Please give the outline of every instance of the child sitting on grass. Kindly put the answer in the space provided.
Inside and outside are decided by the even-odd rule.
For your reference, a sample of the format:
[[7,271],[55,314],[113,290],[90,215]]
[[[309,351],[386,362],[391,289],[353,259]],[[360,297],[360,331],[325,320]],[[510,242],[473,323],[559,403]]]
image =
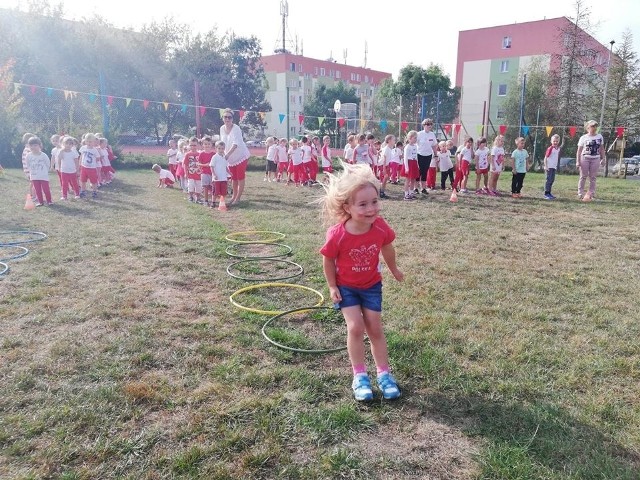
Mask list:
[[365,362],[365,351],[364,334],[368,336],[377,370],[377,383],[384,399],[397,399],[402,394],[390,371],[387,345],[381,322],[382,298],[382,279],[379,269],[380,253],[395,279],[402,282],[404,275],[397,267],[393,242],[396,234],[380,216],[379,183],[369,165],[364,163],[359,165],[343,164],[344,170],[340,176],[330,174],[325,197],[321,199],[323,215],[327,223],[338,222],[329,228],[326,235],[326,242],[319,252],[323,255],[323,268],[332,301],[341,310],[347,324],[347,349],[354,376],[352,386],[356,401],[369,401],[373,399],[373,393]]

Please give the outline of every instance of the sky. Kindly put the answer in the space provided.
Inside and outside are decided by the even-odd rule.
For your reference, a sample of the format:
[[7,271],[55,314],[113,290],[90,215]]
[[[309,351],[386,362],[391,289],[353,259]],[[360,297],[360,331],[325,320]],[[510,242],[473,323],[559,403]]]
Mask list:
[[[347,51],[346,63],[363,67],[365,59],[365,42],[368,49],[366,67],[390,73],[396,78],[401,68],[411,63],[424,67],[432,63],[439,64],[454,83],[455,77],[458,31],[574,15],[576,0],[537,0],[530,2],[511,2],[507,0],[484,0],[481,8],[467,7],[461,1],[448,13],[445,2],[396,0],[387,3],[387,8],[372,8],[377,2],[330,0],[315,2],[307,0],[288,0],[288,39],[292,41],[291,51],[297,37],[299,51],[308,57],[323,59],[332,57],[340,63],[344,62],[343,54]],[[138,30],[142,25],[172,17],[176,22],[191,25],[194,32],[207,32],[216,26],[219,32],[233,31],[237,35],[255,35],[261,40],[263,54],[271,54],[281,37],[282,23],[280,13],[281,0],[239,0],[208,2],[197,0],[182,0],[175,2],[139,2],[124,0],[93,1],[89,0],[49,0],[49,4],[63,3],[64,17],[79,20],[97,14],[114,25]],[[583,0],[583,5],[590,9],[592,22],[597,24],[594,37],[607,46],[611,40],[620,41],[624,30],[628,29],[635,33],[634,43],[635,51],[640,53],[640,3],[636,0],[611,0],[598,2]],[[24,0],[0,0],[0,8],[26,8]]]

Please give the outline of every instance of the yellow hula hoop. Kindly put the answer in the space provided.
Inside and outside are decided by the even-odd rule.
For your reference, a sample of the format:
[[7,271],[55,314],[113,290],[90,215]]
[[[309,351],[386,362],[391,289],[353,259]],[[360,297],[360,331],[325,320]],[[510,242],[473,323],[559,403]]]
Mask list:
[[[225,236],[225,240],[235,243],[253,243],[257,241],[264,243],[272,243],[277,242],[285,238],[287,236],[281,232],[269,231],[265,231],[258,230],[254,231],[242,231],[231,233]],[[235,237],[246,235],[250,235],[252,234],[272,234],[274,238],[268,238],[264,240],[258,240],[252,239],[246,240],[236,239]]]
[[[240,289],[231,294],[229,298],[231,303],[235,306],[243,310],[264,315],[279,315],[286,312],[286,310],[280,311],[270,311],[247,307],[242,305],[235,301],[234,297],[238,294],[245,292],[268,287],[290,287],[310,291],[318,296],[319,300],[313,307],[319,307],[324,301],[324,297],[322,293],[310,287],[296,284],[282,283],[271,282],[269,283],[265,283],[248,286]],[[291,308],[291,305],[286,308]]]

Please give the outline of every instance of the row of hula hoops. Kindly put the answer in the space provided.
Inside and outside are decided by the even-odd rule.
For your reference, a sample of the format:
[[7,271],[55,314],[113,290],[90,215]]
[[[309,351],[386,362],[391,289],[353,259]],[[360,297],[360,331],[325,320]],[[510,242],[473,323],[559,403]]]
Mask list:
[[[4,231],[0,232],[0,276],[9,273],[10,267],[6,262],[22,258],[28,254],[30,250],[22,245],[44,240],[48,237],[45,233],[36,231]],[[4,240],[9,236],[11,240]]]
[[[239,280],[264,282],[241,288],[231,294],[230,301],[237,308],[254,313],[272,316],[264,324],[261,331],[264,338],[273,345],[282,349],[298,353],[320,354],[337,352],[346,350],[346,345],[334,348],[324,349],[304,349],[294,348],[280,343],[271,338],[267,333],[268,327],[273,325],[277,320],[288,315],[317,310],[334,310],[333,307],[320,306],[324,303],[324,297],[322,293],[310,287],[292,283],[281,283],[285,281],[302,277],[304,270],[302,266],[294,262],[283,258],[292,254],[293,248],[281,242],[287,236],[280,232],[255,230],[230,233],[225,238],[230,244],[225,251],[228,256],[241,259],[230,264],[227,268],[227,273],[232,277]],[[312,306],[303,307],[285,311],[265,310],[248,307],[239,303],[235,298],[240,294],[269,287],[281,287],[304,290],[312,293],[317,296],[318,302]],[[278,263],[294,269],[294,273],[284,276],[263,278],[248,277],[236,274],[234,270],[251,263],[263,263],[266,262]],[[265,255],[248,255],[238,251],[243,245],[270,245],[281,251]],[[265,236],[258,241],[251,238],[253,236]]]

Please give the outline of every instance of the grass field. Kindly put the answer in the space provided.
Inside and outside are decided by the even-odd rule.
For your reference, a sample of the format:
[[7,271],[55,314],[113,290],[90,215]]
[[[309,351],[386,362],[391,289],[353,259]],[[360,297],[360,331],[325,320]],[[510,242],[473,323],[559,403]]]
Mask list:
[[[351,400],[349,363],[345,352],[321,356],[289,353],[267,344],[259,330],[268,317],[242,311],[230,305],[229,294],[248,283],[227,276],[226,233],[244,230],[274,230],[285,233],[294,260],[306,269],[299,283],[326,292],[318,251],[325,237],[312,201],[321,191],[262,182],[262,173],[250,172],[246,196],[239,207],[222,212],[187,203],[179,191],[155,189],[156,177],[151,171],[126,171],[100,193],[98,200],[69,201],[24,212],[25,181],[16,169],[0,177],[0,230],[36,230],[48,233],[46,241],[28,244],[29,255],[9,262],[10,271],[0,278],[0,478],[109,479],[203,478],[558,479],[638,479],[640,475],[640,224],[640,181],[600,179],[598,201],[587,204],[575,201],[576,176],[559,176],[554,192],[560,199],[552,202],[541,200],[542,174],[527,174],[522,199],[461,196],[458,204],[449,203],[447,194],[437,192],[410,204],[400,200],[400,187],[392,185],[382,213],[397,232],[396,250],[406,281],[401,284],[386,276],[383,315],[393,368],[404,392],[401,400],[360,405]],[[242,300],[275,309],[309,304],[315,297],[269,291],[248,295]],[[307,330],[318,339],[280,332],[280,338],[311,347],[345,339],[338,321]]]

